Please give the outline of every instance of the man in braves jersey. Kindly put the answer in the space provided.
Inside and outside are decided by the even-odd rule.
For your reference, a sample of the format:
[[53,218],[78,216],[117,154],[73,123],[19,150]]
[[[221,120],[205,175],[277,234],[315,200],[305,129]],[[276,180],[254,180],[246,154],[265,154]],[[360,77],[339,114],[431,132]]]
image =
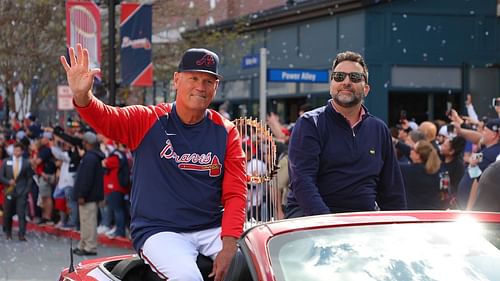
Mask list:
[[69,85],[74,95],[74,104],[81,117],[98,132],[130,147],[134,155],[134,162],[132,174],[133,182],[131,193],[131,233],[134,247],[146,263],[162,278],[172,280],[203,280],[195,259],[199,253],[212,258],[214,262],[211,274],[216,281],[223,280],[232,259],[237,249],[236,239],[242,234],[245,216],[246,190],[245,157],[241,147],[241,139],[234,125],[215,111],[207,109],[215,94],[221,77],[218,72],[218,55],[206,49],[190,49],[185,52],[173,79],[177,94],[175,103],[152,106],[134,105],[122,108],[108,106],[93,96],[91,89],[93,78],[100,70],[89,68],[89,52],[78,44],[76,50],[69,48],[70,65],[63,56],[61,62],[66,72]]

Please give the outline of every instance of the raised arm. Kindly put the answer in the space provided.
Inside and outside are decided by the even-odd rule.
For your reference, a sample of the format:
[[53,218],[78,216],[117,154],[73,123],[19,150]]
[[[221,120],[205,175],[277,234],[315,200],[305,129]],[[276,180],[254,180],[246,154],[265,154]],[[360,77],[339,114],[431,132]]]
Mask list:
[[64,56],[60,56],[61,63],[65,69],[69,86],[73,93],[75,104],[80,107],[84,107],[89,104],[93,96],[91,90],[93,82],[94,76],[100,72],[99,68],[89,69],[89,53],[87,49],[83,49],[82,44],[77,44],[76,49],[77,54],[75,57],[75,51],[73,47],[69,47],[69,53],[70,65]]

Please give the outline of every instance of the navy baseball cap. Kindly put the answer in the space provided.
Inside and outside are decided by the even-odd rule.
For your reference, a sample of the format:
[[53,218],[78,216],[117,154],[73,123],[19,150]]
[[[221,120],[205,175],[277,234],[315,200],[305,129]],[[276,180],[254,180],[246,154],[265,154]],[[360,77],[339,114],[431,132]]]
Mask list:
[[495,132],[500,133],[500,119],[496,118],[498,119],[491,119],[486,123],[486,127]]
[[218,73],[219,57],[215,53],[206,49],[200,48],[191,48],[186,51],[183,56],[179,64],[178,68],[178,72],[203,72],[215,75],[218,79],[222,79],[222,76]]

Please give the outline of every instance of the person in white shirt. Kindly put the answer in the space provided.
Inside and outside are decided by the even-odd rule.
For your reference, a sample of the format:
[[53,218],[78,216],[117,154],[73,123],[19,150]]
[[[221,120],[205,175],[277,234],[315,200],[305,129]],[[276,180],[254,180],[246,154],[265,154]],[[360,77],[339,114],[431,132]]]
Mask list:
[[[61,161],[60,171],[58,181],[55,188],[53,196],[56,201],[61,199],[66,201],[66,203],[70,202],[65,198],[68,198],[73,189],[76,172],[70,172],[71,157],[69,153],[70,145],[58,137],[54,135],[55,145],[52,141],[50,146],[52,154],[56,160]],[[73,204],[67,204],[65,205],[69,205],[70,211],[64,210],[59,210],[60,215],[60,219],[56,226],[61,228],[68,226],[67,221],[72,222],[79,218],[73,218],[70,216],[78,215],[78,212],[73,212],[72,208],[77,208],[77,206]],[[68,219],[67,217],[68,212],[70,217]]]

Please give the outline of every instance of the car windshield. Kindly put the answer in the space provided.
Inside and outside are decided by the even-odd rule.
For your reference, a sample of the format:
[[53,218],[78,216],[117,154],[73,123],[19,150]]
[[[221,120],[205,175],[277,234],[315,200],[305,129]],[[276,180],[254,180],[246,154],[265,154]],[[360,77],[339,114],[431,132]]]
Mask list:
[[482,224],[467,220],[462,222],[432,223],[407,223],[364,226],[336,227],[300,231],[279,235],[270,240],[269,249],[273,271],[278,281],[287,280],[315,281],[328,280],[451,280],[500,280],[500,224],[484,223]]

